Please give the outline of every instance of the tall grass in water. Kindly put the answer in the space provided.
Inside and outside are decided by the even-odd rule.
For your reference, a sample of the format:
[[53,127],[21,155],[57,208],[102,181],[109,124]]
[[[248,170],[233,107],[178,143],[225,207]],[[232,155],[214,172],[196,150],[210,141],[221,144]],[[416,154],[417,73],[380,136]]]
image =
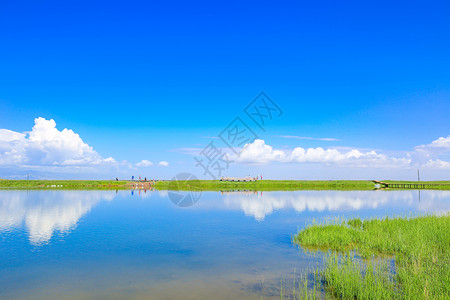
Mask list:
[[351,253],[347,253],[342,256],[337,255],[335,251],[325,258],[325,269],[322,273],[323,280],[326,284],[327,290],[339,298],[348,299],[352,298],[365,299],[395,299],[396,286],[392,272],[390,272],[388,264],[386,260],[369,260],[364,262],[357,258]]
[[[450,299],[450,214],[440,216],[431,215],[412,218],[391,218],[362,220],[356,219],[328,224],[314,224],[299,232],[294,238],[294,242],[307,246],[326,248],[334,250],[325,260],[325,268],[320,277],[324,281],[326,290],[338,298],[351,299]],[[392,257],[395,262],[395,271],[389,268],[389,260],[385,257]],[[363,260],[356,258],[352,250],[356,250]],[[338,252],[343,252],[339,257]]]
[[323,287],[319,286],[321,284],[316,279],[319,273],[318,268],[312,269],[309,268],[301,273],[304,275],[297,276],[294,268],[293,278],[283,276],[278,282],[278,286],[272,285],[272,282],[266,283],[262,280],[260,284],[261,292],[259,299],[261,300],[268,299],[275,299],[279,297],[280,300],[289,299],[289,300],[324,299],[325,295],[323,291]]
[[[320,292],[324,289],[320,286],[319,280],[316,280],[318,273],[318,269],[313,270],[313,272],[306,272],[298,278],[296,278],[295,268],[294,270],[293,285],[288,288],[287,281],[282,279],[280,281],[280,299],[300,300],[317,299],[322,299],[324,295]],[[308,274],[312,276],[313,275],[314,280],[310,281],[308,279]]]

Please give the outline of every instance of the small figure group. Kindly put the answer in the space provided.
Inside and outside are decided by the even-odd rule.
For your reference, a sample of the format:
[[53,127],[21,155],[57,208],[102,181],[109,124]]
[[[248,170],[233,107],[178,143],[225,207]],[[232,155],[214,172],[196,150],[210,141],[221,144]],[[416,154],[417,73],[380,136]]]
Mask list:
[[[141,175],[139,175],[139,181],[142,181]],[[132,176],[132,181],[134,181],[134,176]],[[145,176],[144,181],[147,181],[147,179]],[[116,180],[118,180],[117,177]]]

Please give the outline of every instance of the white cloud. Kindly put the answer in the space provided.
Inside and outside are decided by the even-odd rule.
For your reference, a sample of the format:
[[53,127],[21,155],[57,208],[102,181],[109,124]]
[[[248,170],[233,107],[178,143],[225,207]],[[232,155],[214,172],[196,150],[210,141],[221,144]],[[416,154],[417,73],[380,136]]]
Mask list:
[[154,164],[150,161],[146,160],[142,160],[141,162],[135,164],[135,166],[140,167],[148,167],[153,165]]
[[194,147],[185,147],[181,148],[177,148],[170,150],[170,151],[174,152],[188,155],[195,156],[199,155],[199,154],[203,149],[204,148]]
[[450,150],[450,135],[446,137],[441,137],[436,140],[432,141],[430,144],[422,145],[415,147],[416,152],[417,151],[432,151],[436,153],[442,153],[449,152]]
[[107,158],[103,158],[90,146],[82,141],[79,135],[70,130],[66,129],[59,131],[54,120],[47,120],[43,118],[35,118],[35,124],[30,132],[20,133],[5,129],[0,129],[0,165],[57,166],[68,166],[107,165],[115,164],[117,162],[111,157]]
[[264,140],[257,139],[252,143],[246,144],[240,154],[240,157],[236,161],[255,163],[267,163],[273,161],[285,161],[287,156],[285,152],[281,150],[275,150],[270,146],[265,144]]
[[169,164],[167,161],[161,161],[157,164],[160,166],[166,167],[170,165]]
[[448,166],[449,162],[441,161],[437,158],[441,155],[450,153],[450,135],[446,137],[441,137],[437,139],[428,144],[416,146],[411,154],[411,156],[417,164],[424,164],[432,166]]
[[[104,158],[98,153],[91,146],[84,142],[80,136],[72,130],[68,129],[58,130],[56,126],[56,122],[52,119],[48,120],[44,118],[40,117],[34,120],[34,125],[30,131],[24,132],[17,132],[6,129],[0,129],[0,167],[3,173],[11,177],[21,173],[19,177],[28,172],[32,172],[40,177],[52,178],[57,174],[60,176],[76,178],[80,176],[98,178],[122,176],[136,167],[148,167],[154,164],[150,161],[145,159],[133,165],[126,161],[117,162],[113,157]],[[161,166],[169,166],[167,162],[163,161],[158,164]]]
[[394,157],[372,150],[328,148],[325,149],[321,147],[313,148],[306,148],[298,147],[290,150],[280,149],[275,149],[271,146],[266,144],[264,140],[258,139],[244,146],[239,157],[233,157],[232,160],[243,163],[266,164],[272,162],[291,163],[295,162],[302,163],[319,163],[327,165],[358,167],[377,167],[402,168],[416,166],[439,169],[450,169],[450,162],[438,159],[439,156],[450,153],[450,136],[446,138],[441,137],[429,144],[415,147],[413,152],[404,152],[398,157]]
[[306,148],[298,147],[291,150],[280,150],[274,149],[269,145],[265,144],[264,140],[257,139],[252,143],[246,144],[242,150],[239,157],[235,159],[240,162],[253,163],[286,162],[296,162],[321,163],[338,165],[357,166],[370,166],[374,167],[389,166],[407,166],[411,161],[406,158],[394,158],[372,151],[362,152],[356,149],[346,150],[345,151],[331,148],[325,149],[321,147],[313,148]]
[[435,160],[431,159],[426,162],[427,163],[422,164],[423,167],[433,169],[439,169],[450,170],[450,162],[445,161],[438,159]]
[[[70,129],[57,130],[54,119],[36,118],[34,127],[28,132],[17,132],[6,129],[0,129],[0,167],[9,173],[30,171],[51,174],[59,172],[65,174],[78,173],[111,175],[113,177],[134,167],[148,167],[154,164],[150,161],[145,159],[133,165],[125,161],[118,162],[112,157],[104,158],[89,145],[83,141],[79,135]],[[266,144],[264,140],[258,139],[244,146],[239,157],[233,155],[228,159],[239,163],[262,164],[268,164],[272,162],[287,163],[313,163],[325,165],[371,168],[408,168],[417,167],[435,170],[450,170],[450,163],[448,159],[450,152],[450,135],[435,140],[430,143],[417,146],[411,151],[398,152],[393,154],[386,154],[382,150],[358,149],[339,147],[330,147],[278,149]],[[177,151],[197,156],[203,149],[201,148],[182,148]],[[285,138],[331,140],[336,140],[332,138],[315,138],[295,136],[279,136]],[[164,167],[170,166],[167,161],[161,161],[156,165]],[[222,152],[227,152],[227,148],[220,148]]]
[[[280,149],[276,149],[270,145],[266,144],[264,140],[258,139],[240,149],[240,155],[231,154],[228,160],[238,163],[261,165],[274,162],[285,163],[297,163],[320,164],[324,166],[349,167],[372,168],[372,170],[376,168],[395,168],[404,170],[410,168],[421,168],[433,170],[450,170],[450,162],[443,157],[438,156],[450,156],[450,136],[439,138],[429,144],[422,145],[414,147],[412,151],[399,151],[386,153],[382,150],[376,150],[368,148],[355,148],[339,146],[326,148],[321,147],[313,148],[304,148],[300,147],[288,149],[284,148]],[[172,151],[197,156],[203,149],[201,148],[179,148]],[[230,152],[228,148],[218,148],[224,153]],[[302,138],[294,136],[285,136],[283,137]]]

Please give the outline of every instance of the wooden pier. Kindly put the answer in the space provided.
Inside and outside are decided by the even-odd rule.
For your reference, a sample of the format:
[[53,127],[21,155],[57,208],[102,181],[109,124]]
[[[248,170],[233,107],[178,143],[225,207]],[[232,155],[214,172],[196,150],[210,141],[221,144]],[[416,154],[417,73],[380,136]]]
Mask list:
[[404,189],[440,189],[443,187],[450,187],[450,184],[439,184],[435,183],[417,182],[411,183],[413,182],[405,183],[388,183],[380,181],[374,180],[373,181],[373,182],[381,187],[378,188]]

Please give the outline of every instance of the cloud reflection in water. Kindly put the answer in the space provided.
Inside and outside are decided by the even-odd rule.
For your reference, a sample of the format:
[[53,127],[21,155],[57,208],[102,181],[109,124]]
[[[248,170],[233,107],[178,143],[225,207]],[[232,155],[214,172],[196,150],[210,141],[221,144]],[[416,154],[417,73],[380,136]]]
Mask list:
[[309,211],[315,212],[372,209],[400,207],[416,208],[419,212],[442,213],[450,210],[449,202],[450,198],[450,191],[433,191],[431,190],[421,191],[421,201],[419,201],[418,190],[410,190],[408,191],[308,191],[286,192],[271,192],[257,193],[226,193],[224,196],[224,202],[227,207],[233,209],[242,209],[247,216],[251,216],[260,221],[277,210],[284,209],[293,209],[298,212]]
[[41,245],[49,242],[55,231],[62,233],[66,233],[75,228],[80,219],[86,214],[98,203],[103,200],[110,201],[116,196],[115,192],[107,191],[2,191],[0,194],[0,231],[5,231],[20,227],[25,226],[29,234],[29,240],[32,245]]

